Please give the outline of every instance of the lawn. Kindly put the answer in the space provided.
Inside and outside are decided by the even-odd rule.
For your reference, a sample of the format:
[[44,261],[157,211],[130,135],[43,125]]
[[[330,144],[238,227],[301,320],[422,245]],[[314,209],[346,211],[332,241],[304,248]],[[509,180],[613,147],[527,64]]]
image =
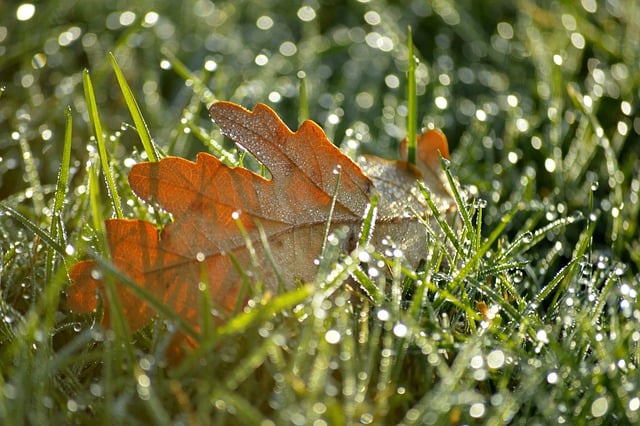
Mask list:
[[[34,4],[5,1],[0,6],[0,422],[4,424],[414,424],[637,424],[640,420],[640,302],[640,240],[638,232],[640,153],[640,4],[635,0],[458,0],[313,0],[296,5],[278,0],[112,2],[51,0]],[[224,322],[210,321],[197,337],[200,345],[175,364],[164,353],[182,322],[168,309],[139,331],[129,330],[115,308],[112,327],[101,326],[102,304],[96,314],[82,315],[67,309],[68,270],[80,259],[94,258],[106,278],[125,286],[123,274],[112,268],[104,242],[104,218],[141,218],[160,225],[171,219],[134,196],[127,178],[132,166],[158,155],[193,159],[203,150],[231,164],[244,157],[211,121],[206,107],[216,100],[232,101],[251,109],[258,103],[269,104],[292,130],[308,117],[320,125],[333,143],[349,156],[365,153],[396,160],[411,117],[419,128],[438,127],[448,136],[451,156],[445,168],[456,195],[457,217],[438,216],[427,225],[432,238],[416,268],[379,246],[375,252],[328,250],[318,277],[293,289],[272,293],[249,281],[250,302]],[[417,60],[414,78],[409,78],[409,26]],[[409,83],[416,85],[417,109],[408,104]]]

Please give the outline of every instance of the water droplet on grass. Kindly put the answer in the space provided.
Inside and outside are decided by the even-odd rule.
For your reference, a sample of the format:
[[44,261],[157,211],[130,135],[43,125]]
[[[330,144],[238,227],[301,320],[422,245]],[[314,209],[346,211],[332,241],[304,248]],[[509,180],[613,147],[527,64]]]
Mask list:
[[388,321],[390,317],[390,313],[386,310],[384,309],[382,309],[377,312],[377,318],[381,321]]
[[601,396],[593,401],[591,408],[591,414],[595,417],[600,417],[604,416],[607,412],[609,407],[608,406],[608,401],[605,396]]
[[470,406],[469,412],[470,416],[474,417],[475,418],[480,418],[484,416],[485,412],[485,405],[482,403],[475,403]]
[[515,270],[512,275],[513,282],[517,284],[522,282],[524,278],[524,274],[522,270]]
[[325,334],[325,340],[330,344],[337,344],[341,339],[341,335],[339,331],[334,329],[329,329]]
[[406,325],[401,323],[399,323],[394,326],[393,331],[393,332],[395,336],[401,338],[406,337],[407,333],[408,333],[408,329]]

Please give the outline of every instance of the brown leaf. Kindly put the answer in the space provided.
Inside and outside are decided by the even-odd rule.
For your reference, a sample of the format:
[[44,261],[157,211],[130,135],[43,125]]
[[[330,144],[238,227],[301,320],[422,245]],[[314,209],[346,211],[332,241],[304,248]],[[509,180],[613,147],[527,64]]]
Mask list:
[[[279,283],[290,289],[299,281],[312,281],[316,273],[315,258],[320,254],[333,197],[336,199],[330,227],[346,226],[351,234],[346,240],[346,250],[354,248],[368,202],[375,191],[381,193],[380,212],[373,241],[388,235],[403,246],[411,258],[419,258],[426,230],[412,215],[412,211],[425,212],[424,203],[414,181],[421,177],[442,200],[442,209],[449,209],[453,205],[433,160],[437,152],[423,144],[419,148],[420,169],[403,162],[392,162],[373,157],[361,157],[358,165],[338,150],[315,123],[306,120],[294,134],[268,106],[258,104],[252,113],[233,103],[219,102],[210,107],[211,116],[225,135],[250,152],[270,171],[272,179],[266,179],[244,168],[230,168],[209,154],[199,153],[196,162],[170,156],[155,163],[139,163],[132,168],[128,179],[133,190],[144,201],[157,204],[172,214],[174,220],[159,231],[150,223],[139,220],[110,219],[106,223],[107,238],[113,264],[133,280],[198,328],[200,293],[197,286],[204,270],[214,302],[223,312],[229,312],[237,302],[241,276],[233,261],[245,272],[253,274],[269,288],[276,289]],[[75,264],[69,272],[73,285],[68,288],[68,307],[77,312],[90,312],[96,309],[96,292],[102,292],[105,303],[103,284],[92,260]],[[140,328],[152,318],[154,311],[122,286],[117,287],[126,318],[132,329]],[[264,233],[276,266],[271,265],[260,236],[260,228]],[[444,155],[448,155],[444,138],[437,149]],[[247,248],[247,240],[251,241],[255,256]],[[238,224],[247,232],[244,236]]]

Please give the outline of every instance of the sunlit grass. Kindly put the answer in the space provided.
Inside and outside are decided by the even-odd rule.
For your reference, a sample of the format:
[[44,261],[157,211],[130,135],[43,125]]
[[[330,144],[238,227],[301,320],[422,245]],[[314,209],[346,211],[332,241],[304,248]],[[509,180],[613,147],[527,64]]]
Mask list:
[[[339,7],[292,8],[290,3],[230,2],[142,2],[133,10],[114,11],[105,3],[81,2],[72,11],[60,2],[39,3],[30,21],[15,21],[15,6],[5,6],[0,23],[0,369],[0,423],[209,424],[629,424],[640,422],[638,270],[640,266],[637,93],[640,86],[639,7],[634,0],[611,2],[523,2],[400,2],[352,2]],[[135,217],[164,224],[167,214],[148,207],[132,195],[126,177],[131,164],[172,154],[190,158],[204,149],[233,167],[245,160],[211,123],[206,108],[215,99],[236,101],[250,108],[257,102],[269,103],[293,129],[306,117],[319,122],[333,141],[347,152],[370,152],[394,159],[408,126],[442,127],[451,142],[451,161],[443,165],[456,200],[456,221],[439,214],[426,187],[423,192],[435,219],[425,224],[430,236],[421,264],[412,270],[389,248],[366,245],[375,218],[369,210],[357,250],[346,254],[327,243],[316,281],[276,294],[249,291],[251,302],[223,324],[202,321],[200,333],[113,267],[103,238],[105,217]],[[160,312],[158,321],[131,335],[110,290],[112,329],[102,329],[96,316],[71,315],[65,307],[66,269],[80,258],[93,258],[112,285],[124,285]],[[163,354],[178,329],[201,343],[178,365],[169,365]],[[412,27],[413,44],[407,44],[407,27]],[[204,292],[202,311],[212,308]],[[415,106],[406,99],[415,90]]]

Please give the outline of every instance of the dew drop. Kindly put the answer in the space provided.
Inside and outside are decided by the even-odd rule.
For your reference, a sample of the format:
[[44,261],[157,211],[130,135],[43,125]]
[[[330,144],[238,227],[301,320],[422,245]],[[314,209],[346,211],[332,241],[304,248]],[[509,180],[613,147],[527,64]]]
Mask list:
[[570,217],[572,221],[573,220],[576,221],[581,219],[585,216],[584,215],[581,211],[576,211],[572,213]]
[[485,405],[482,403],[475,403],[470,406],[469,412],[470,416],[474,417],[475,418],[480,418],[484,416],[485,412]]
[[475,200],[475,207],[479,209],[483,209],[486,208],[488,203],[487,200],[480,198]]
[[482,356],[480,355],[476,355],[472,357],[470,361],[470,366],[475,369],[481,368],[484,364],[484,361]]
[[372,424],[374,418],[373,414],[369,413],[363,413],[360,418],[360,423],[365,425]]
[[624,264],[617,264],[613,272],[616,276],[621,276],[625,273],[626,267],[626,265]]
[[381,321],[385,321],[389,320],[390,316],[389,312],[387,310],[383,309],[382,309],[377,312],[377,318]]
[[371,260],[371,256],[368,252],[364,251],[362,251],[358,254],[358,258],[360,262],[364,262],[365,263],[370,261]]
[[609,262],[609,260],[607,257],[601,256],[597,258],[596,264],[596,268],[601,270],[606,269]]
[[90,386],[90,390],[91,394],[95,396],[95,397],[99,397],[103,396],[103,386],[97,383],[92,383]]
[[594,400],[591,406],[591,414],[595,417],[601,417],[605,415],[607,413],[608,409],[608,401],[606,397],[602,396]]
[[37,53],[33,56],[32,61],[32,67],[35,69],[40,69],[44,67],[46,65],[47,59],[46,55],[42,53]]
[[522,270],[515,270],[512,275],[513,282],[517,284],[522,282],[524,278],[524,274]]
[[501,368],[504,364],[506,359],[503,351],[499,350],[494,350],[487,355],[487,363],[488,367],[493,369],[497,369]]
[[406,337],[407,333],[408,333],[408,329],[406,325],[401,323],[399,323],[394,326],[393,331],[393,332],[395,336],[401,338]]
[[325,340],[330,344],[336,344],[341,340],[341,336],[340,332],[334,329],[329,329],[325,334]]
[[541,329],[536,332],[536,339],[540,342],[544,344],[548,344],[550,342],[548,337],[546,331],[542,329]]
[[527,244],[531,243],[533,240],[533,234],[530,232],[525,232],[521,237],[523,242]]

